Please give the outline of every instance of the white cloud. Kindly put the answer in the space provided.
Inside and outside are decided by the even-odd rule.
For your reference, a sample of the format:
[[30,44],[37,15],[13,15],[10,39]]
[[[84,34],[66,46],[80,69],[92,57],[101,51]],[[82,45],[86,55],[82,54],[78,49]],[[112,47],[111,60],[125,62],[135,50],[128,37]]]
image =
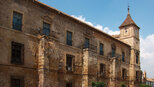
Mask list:
[[[141,59],[141,67],[143,71],[146,71],[148,76],[152,78],[153,76],[154,78],[154,71],[153,67],[154,69],[154,63],[153,65],[154,61],[154,34],[150,35],[149,34],[146,38],[142,38],[141,36],[140,40],[141,42],[140,47],[141,51],[140,49],[141,53],[140,51]],[[76,16],[72,15],[73,17],[92,26],[107,33],[111,35],[115,35],[120,33],[120,31],[113,31],[111,30],[107,27],[103,27],[103,26],[98,24],[96,25],[95,25],[91,22],[87,21],[85,17],[81,16]]]
[[115,35],[120,33],[120,31],[113,31],[111,30],[107,27],[103,27],[103,26],[98,24],[96,25],[95,25],[91,22],[87,21],[86,18],[80,15],[81,16],[75,16],[73,15],[71,16],[79,20],[88,24],[89,25],[94,27],[107,33],[111,35]]
[[153,75],[154,71],[153,67],[154,69],[154,63],[153,65],[154,61],[154,34],[150,35],[149,35],[145,38],[140,37],[142,38],[140,38],[141,42],[140,49],[141,47],[141,54],[140,52],[141,56],[141,67],[143,71],[147,71],[147,75],[150,77],[154,77],[154,73]]

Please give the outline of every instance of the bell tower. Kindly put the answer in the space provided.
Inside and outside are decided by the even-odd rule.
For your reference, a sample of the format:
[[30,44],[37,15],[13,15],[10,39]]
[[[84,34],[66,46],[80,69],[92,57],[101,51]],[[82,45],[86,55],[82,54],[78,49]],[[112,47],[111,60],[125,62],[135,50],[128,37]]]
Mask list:
[[130,11],[129,6],[128,5],[128,13],[126,18],[123,23],[119,26],[120,32],[120,36],[119,40],[120,40],[127,44],[131,46],[130,55],[130,61],[129,76],[128,75],[130,82],[129,84],[131,85],[128,87],[139,87],[136,84],[137,77],[138,75],[139,77],[141,76],[137,73],[141,71],[140,66],[140,44],[139,33],[139,29],[140,29],[136,24],[131,17],[129,10]]
[[121,40],[128,44],[132,47],[138,50],[139,50],[139,29],[140,29],[133,20],[130,15],[129,8],[128,9],[128,14],[125,20],[120,26],[119,29],[120,27],[120,40]]

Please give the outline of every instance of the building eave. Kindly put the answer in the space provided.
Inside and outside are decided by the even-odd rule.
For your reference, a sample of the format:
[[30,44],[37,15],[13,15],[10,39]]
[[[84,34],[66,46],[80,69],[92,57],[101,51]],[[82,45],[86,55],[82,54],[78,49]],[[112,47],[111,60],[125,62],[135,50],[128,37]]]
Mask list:
[[77,19],[61,11],[59,11],[59,10],[52,7],[41,2],[37,0],[34,0],[34,3],[46,9],[54,11],[52,10],[56,11],[54,12],[60,15],[64,16],[71,19],[72,20],[78,23],[90,28],[91,29],[104,35],[114,40],[127,46],[131,48],[131,46],[119,40],[104,32],[90,25],[88,25],[88,24]]

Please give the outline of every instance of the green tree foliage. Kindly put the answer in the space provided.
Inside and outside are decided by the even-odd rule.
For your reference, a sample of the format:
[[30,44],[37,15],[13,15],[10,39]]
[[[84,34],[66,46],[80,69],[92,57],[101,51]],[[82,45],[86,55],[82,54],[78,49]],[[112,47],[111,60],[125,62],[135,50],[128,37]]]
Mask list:
[[121,87],[126,87],[126,84],[125,83],[121,83]]
[[107,87],[105,86],[107,85],[102,82],[92,82],[92,87]]
[[140,87],[153,87],[145,84],[141,84]]

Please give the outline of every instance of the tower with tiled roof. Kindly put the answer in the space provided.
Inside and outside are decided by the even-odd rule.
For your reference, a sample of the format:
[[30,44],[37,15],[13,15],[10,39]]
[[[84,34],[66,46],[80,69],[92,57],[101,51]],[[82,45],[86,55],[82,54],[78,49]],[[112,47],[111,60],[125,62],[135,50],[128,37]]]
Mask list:
[[[123,23],[119,26],[120,30],[120,36],[119,40],[120,40],[130,45],[131,46],[130,53],[130,67],[128,76],[130,81],[129,80],[130,84],[129,82],[130,86],[128,87],[139,87],[139,82],[138,84],[136,83],[140,81],[137,80],[140,80],[141,69],[140,68],[140,43],[139,34],[139,30],[140,28],[138,26],[133,20],[131,16],[129,10],[129,6],[128,8],[128,14],[126,18]],[[140,77],[137,77],[138,76]]]

